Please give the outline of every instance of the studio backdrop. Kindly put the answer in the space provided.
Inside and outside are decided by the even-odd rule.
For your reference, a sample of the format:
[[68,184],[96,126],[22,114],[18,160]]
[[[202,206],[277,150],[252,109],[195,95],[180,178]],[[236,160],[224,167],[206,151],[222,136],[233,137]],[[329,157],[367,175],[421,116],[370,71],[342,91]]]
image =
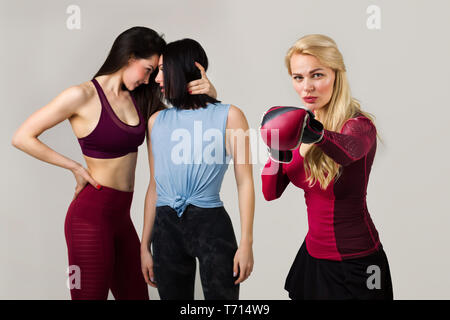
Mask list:
[[[104,0],[50,1],[0,0],[1,66],[0,90],[2,117],[1,134],[0,299],[69,299],[67,250],[64,234],[64,219],[74,193],[75,181],[71,172],[39,161],[13,147],[11,141],[14,132],[27,117],[48,103],[63,90],[91,79],[104,61],[115,38],[131,26],[146,26],[162,34],[168,42],[184,38],[196,39],[208,54],[210,65],[207,75],[216,88],[219,101],[236,105],[244,112],[255,135],[252,141],[252,156],[256,198],[253,251],[255,263],[252,275],[240,286],[240,299],[288,299],[284,286],[286,275],[307,232],[307,215],[303,192],[291,184],[280,199],[266,202],[261,191],[261,171],[267,159],[267,153],[257,133],[262,113],[273,105],[301,106],[301,100],[293,89],[284,61],[285,53],[295,41],[306,34],[319,33],[332,37],[343,54],[353,95],[360,101],[362,109],[373,114],[380,137],[367,192],[368,209],[377,228],[390,264],[395,299],[449,299],[450,239],[449,189],[450,167],[449,157],[450,115],[450,44],[448,40],[450,2],[441,0],[379,0],[259,1],[220,0],[108,1]],[[38,137],[57,152],[85,165],[81,151],[69,124],[66,120]],[[138,233],[142,234],[144,200],[149,178],[147,151],[144,143],[139,149],[131,217]],[[240,227],[237,190],[231,165],[222,184],[221,198],[231,218],[239,241]],[[197,275],[195,297],[203,299],[200,280]],[[150,299],[159,299],[157,289],[149,287]]]

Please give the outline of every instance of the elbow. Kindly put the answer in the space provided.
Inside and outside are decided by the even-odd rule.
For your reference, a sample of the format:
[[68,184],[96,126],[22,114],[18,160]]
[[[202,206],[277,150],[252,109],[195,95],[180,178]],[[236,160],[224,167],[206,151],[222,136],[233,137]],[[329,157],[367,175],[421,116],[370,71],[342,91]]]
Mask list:
[[346,167],[355,162],[354,160],[350,159],[346,160],[343,160],[336,163],[340,164],[342,167]]
[[263,190],[263,195],[266,201],[271,201],[279,198],[279,195],[276,194],[272,192],[270,192]]
[[270,180],[270,181],[265,180],[263,175],[262,177],[262,192],[265,200],[267,201],[271,201],[279,198],[283,192],[284,189],[281,190],[281,193],[277,186],[276,182]]
[[28,136],[24,134],[19,131],[16,131],[16,132],[12,138],[11,141],[11,145],[20,150],[27,152],[26,150],[30,149],[28,147],[33,139],[37,139],[37,137],[34,137]]
[[11,145],[18,149],[22,149],[22,147],[23,143],[21,138],[18,134],[17,131],[12,138],[11,143]]

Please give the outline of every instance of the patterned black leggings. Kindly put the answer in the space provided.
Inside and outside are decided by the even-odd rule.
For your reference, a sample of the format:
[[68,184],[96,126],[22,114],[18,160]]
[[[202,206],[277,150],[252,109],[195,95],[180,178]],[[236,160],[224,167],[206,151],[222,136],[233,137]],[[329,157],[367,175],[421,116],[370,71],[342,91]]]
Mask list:
[[194,287],[196,267],[196,256],[199,260],[201,281],[205,300],[239,300],[239,284],[235,286],[234,282],[239,276],[233,277],[233,261],[237,248],[237,244],[232,224],[229,216],[224,207],[210,208],[201,208],[190,204],[179,218],[174,210],[168,206],[157,207],[152,237],[152,245],[155,279],[161,300],[194,300]]

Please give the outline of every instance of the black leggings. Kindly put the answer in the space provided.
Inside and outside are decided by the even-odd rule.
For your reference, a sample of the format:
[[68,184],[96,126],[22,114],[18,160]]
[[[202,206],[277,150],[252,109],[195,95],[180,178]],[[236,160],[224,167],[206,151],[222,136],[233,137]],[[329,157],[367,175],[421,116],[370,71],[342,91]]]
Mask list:
[[224,207],[210,208],[201,208],[190,204],[179,218],[174,210],[168,206],[156,207],[156,214],[152,237],[152,246],[154,265],[154,273],[159,295],[162,300],[194,300],[194,287],[196,267],[196,256],[199,260],[201,281],[205,300],[239,300],[239,284],[235,286],[234,282],[239,276],[233,277],[233,264],[234,256],[237,250],[237,244],[232,224],[229,216]]

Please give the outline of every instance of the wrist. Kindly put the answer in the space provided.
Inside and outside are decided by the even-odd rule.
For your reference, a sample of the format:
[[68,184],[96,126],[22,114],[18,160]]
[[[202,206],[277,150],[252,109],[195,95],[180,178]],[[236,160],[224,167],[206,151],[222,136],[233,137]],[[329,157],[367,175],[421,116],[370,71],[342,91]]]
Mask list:
[[313,143],[315,144],[321,144],[323,142],[324,138],[324,130],[322,130],[322,131],[319,138],[318,139],[318,140]]
[[284,163],[290,163],[292,159],[293,155],[291,150],[287,150],[285,151],[274,149],[269,147],[268,149],[269,153],[271,159],[277,162]]
[[150,252],[149,246],[150,248],[148,241],[144,241],[144,239],[141,243],[140,249],[141,253],[144,252]]
[[244,247],[242,246],[248,247],[252,247],[253,243],[253,239],[252,238],[246,237],[241,239],[239,247]]
[[79,163],[74,161],[69,165],[68,169],[73,173],[78,170],[78,169],[82,167],[83,166]]

